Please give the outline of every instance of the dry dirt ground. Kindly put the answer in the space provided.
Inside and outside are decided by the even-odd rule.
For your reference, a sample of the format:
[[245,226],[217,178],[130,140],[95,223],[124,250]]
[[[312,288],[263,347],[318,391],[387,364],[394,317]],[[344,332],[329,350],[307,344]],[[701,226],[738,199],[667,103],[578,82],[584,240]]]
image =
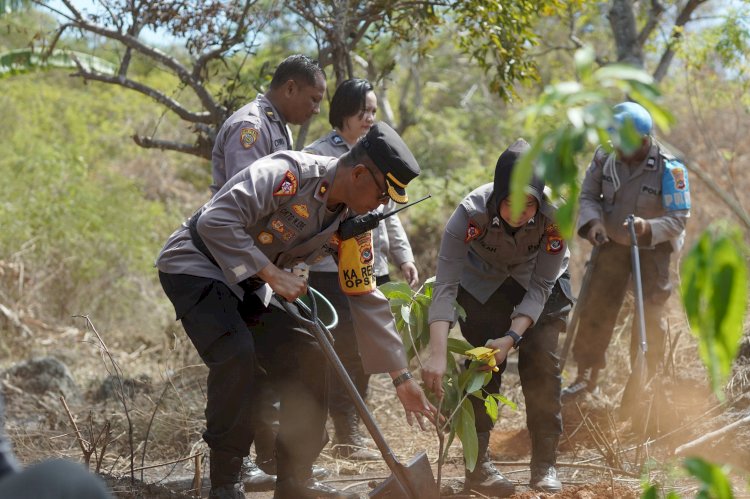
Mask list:
[[[104,474],[117,497],[194,497],[195,457],[208,453],[201,439],[206,370],[177,326],[168,328],[163,335],[146,334],[116,339],[80,318],[69,328],[52,327],[21,314],[15,319],[6,314],[0,319],[3,341],[0,345],[0,387],[6,400],[7,428],[20,459],[27,464],[56,455],[89,462],[90,468]],[[627,349],[630,314],[624,309],[597,392],[564,409],[564,433],[560,446],[558,472],[565,489],[552,497],[528,489],[529,438],[526,431],[523,397],[512,363],[504,377],[505,395],[518,404],[516,411],[504,407],[491,439],[491,455],[505,475],[517,484],[517,498],[617,498],[640,497],[643,480],[691,498],[698,492],[697,482],[684,476],[675,449],[750,413],[750,345],[746,337],[724,400],[720,402],[710,393],[703,368],[679,307],[673,302],[668,316],[671,346],[665,372],[644,391],[638,413],[645,415],[634,424],[621,418],[617,409],[628,371]],[[389,444],[403,463],[425,450],[437,476],[438,439],[434,431],[423,432],[407,426],[387,377],[375,376],[368,403]],[[750,497],[750,428],[747,424],[692,449],[688,455],[698,455],[732,468],[735,497]],[[327,446],[317,462],[331,471],[328,483],[365,495],[390,473],[383,462],[353,463],[333,458]],[[441,471],[443,497],[476,497],[462,492],[463,471],[460,442],[453,442]],[[64,364],[52,382],[29,370],[17,370],[18,360],[44,357],[52,356]],[[202,496],[206,497],[207,462],[201,462]],[[575,372],[572,360],[567,363],[564,385],[571,381]],[[270,491],[245,494],[252,499],[271,498]]]

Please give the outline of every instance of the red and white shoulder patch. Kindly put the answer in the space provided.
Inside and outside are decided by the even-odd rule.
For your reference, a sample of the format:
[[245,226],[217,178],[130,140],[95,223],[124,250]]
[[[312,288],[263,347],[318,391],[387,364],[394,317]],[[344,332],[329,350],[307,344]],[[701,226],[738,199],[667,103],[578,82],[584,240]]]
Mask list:
[[298,182],[295,176],[291,171],[287,171],[284,177],[274,192],[272,196],[293,196],[297,191]]
[[545,228],[545,232],[547,237],[546,248],[545,248],[548,253],[555,254],[559,253],[564,247],[564,243],[561,235],[559,231],[559,227],[555,224],[548,224]]
[[469,220],[467,228],[464,242],[467,243],[479,237],[482,233],[481,228],[473,220]]

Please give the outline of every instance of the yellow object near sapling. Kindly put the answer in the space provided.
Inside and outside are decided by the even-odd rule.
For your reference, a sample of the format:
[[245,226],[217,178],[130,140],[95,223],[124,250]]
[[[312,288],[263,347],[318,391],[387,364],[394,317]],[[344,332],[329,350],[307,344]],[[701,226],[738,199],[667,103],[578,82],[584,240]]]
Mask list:
[[491,349],[486,347],[476,347],[465,352],[465,355],[469,357],[473,360],[479,361],[484,363],[491,367],[493,372],[498,372],[499,370],[496,360],[495,355],[499,350],[495,349]]

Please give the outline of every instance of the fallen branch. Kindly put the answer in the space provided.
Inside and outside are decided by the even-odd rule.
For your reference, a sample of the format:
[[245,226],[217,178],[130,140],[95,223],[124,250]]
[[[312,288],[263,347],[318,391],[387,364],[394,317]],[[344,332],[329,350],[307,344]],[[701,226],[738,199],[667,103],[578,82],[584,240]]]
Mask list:
[[12,326],[16,328],[23,338],[27,338],[33,336],[32,332],[22,321],[19,315],[15,312],[9,308],[1,304],[0,305],[0,314],[6,318],[6,319]]
[[706,434],[699,438],[682,445],[675,449],[675,455],[680,456],[692,451],[701,445],[716,439],[721,436],[746,423],[750,423],[750,414],[732,423],[712,432]]
[[170,465],[193,459],[197,456],[201,456],[204,452],[198,452],[198,453],[182,458],[168,462],[150,465],[136,468],[131,471],[135,471],[133,472],[149,469]]
[[[558,462],[554,466],[561,468],[587,469],[591,470],[607,472],[613,472],[625,476],[635,478],[640,478],[640,474],[631,472],[618,468],[607,466],[580,463]],[[493,464],[501,466],[529,466],[531,462],[517,461],[498,461],[492,460]],[[504,471],[504,474],[509,473]]]

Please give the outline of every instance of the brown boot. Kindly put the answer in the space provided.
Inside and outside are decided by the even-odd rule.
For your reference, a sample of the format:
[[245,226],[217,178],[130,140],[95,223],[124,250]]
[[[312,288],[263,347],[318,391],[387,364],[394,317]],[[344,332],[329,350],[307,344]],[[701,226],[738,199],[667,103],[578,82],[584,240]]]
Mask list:
[[334,423],[335,435],[332,442],[332,453],[334,457],[356,461],[368,461],[379,460],[382,456],[377,452],[368,448],[365,438],[360,431],[359,424],[359,418],[356,411],[352,410],[344,413],[336,413],[331,415]]
[[532,489],[550,493],[556,493],[562,491],[562,485],[557,476],[555,465],[559,436],[555,435],[541,435],[535,437],[532,433],[532,453],[529,485]]
[[478,458],[477,463],[473,471],[465,470],[465,474],[464,491],[475,491],[487,495],[495,497],[509,497],[515,493],[515,485],[498,471],[490,460],[488,453],[489,438],[490,432],[477,432],[478,444]]

